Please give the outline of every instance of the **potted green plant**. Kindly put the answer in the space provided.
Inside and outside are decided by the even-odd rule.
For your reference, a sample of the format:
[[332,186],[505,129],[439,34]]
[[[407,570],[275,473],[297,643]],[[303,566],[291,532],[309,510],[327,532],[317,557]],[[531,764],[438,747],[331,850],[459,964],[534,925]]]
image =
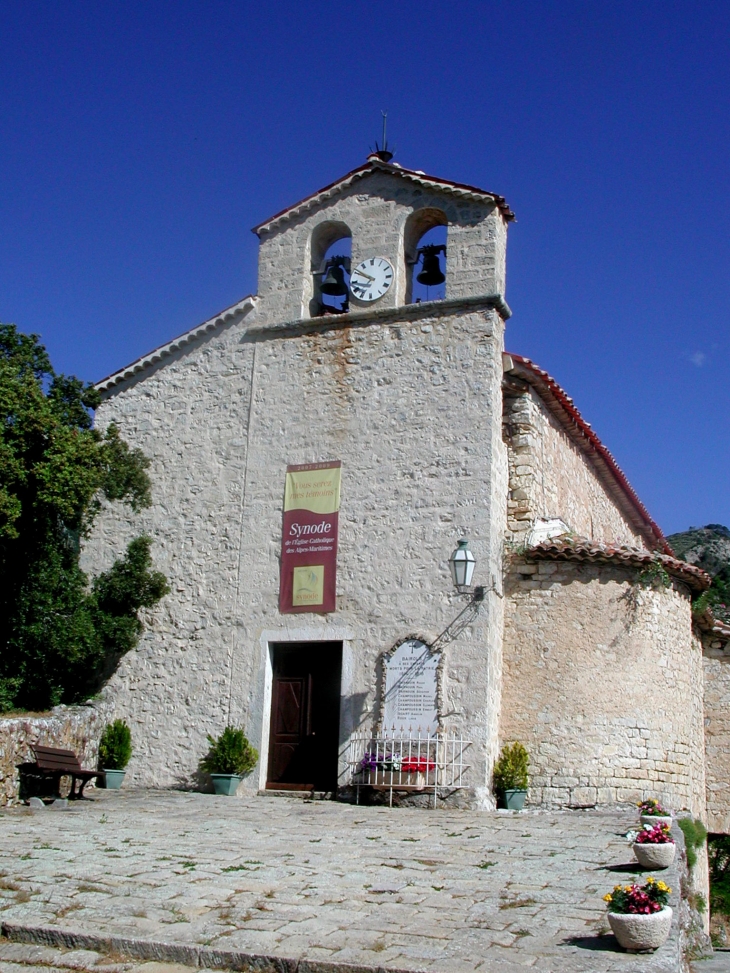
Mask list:
[[125,769],[132,755],[131,736],[130,728],[124,720],[118,719],[107,725],[102,734],[99,746],[99,764],[104,773],[104,786],[108,789],[120,789],[126,772]]
[[243,776],[254,768],[259,758],[258,752],[250,743],[241,729],[229,726],[217,738],[207,735],[210,748],[208,754],[200,760],[200,769],[211,776],[215,793],[228,796],[234,796]]
[[672,890],[663,882],[648,876],[645,885],[616,885],[613,891],[604,897],[608,910],[608,920],[615,937],[624,949],[634,952],[656,949],[666,941],[670,932],[672,919],[672,910],[667,904]]
[[522,810],[527,794],[529,757],[526,749],[519,741],[503,746],[493,772],[494,789],[503,802],[506,808],[512,810]]

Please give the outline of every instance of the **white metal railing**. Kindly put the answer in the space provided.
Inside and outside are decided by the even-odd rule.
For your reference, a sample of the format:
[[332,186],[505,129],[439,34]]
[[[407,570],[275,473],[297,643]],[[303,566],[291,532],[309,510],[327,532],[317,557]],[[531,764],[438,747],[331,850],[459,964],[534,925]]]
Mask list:
[[465,788],[469,766],[465,761],[465,752],[472,744],[461,735],[440,732],[434,735],[392,730],[382,730],[380,735],[356,733],[351,737],[349,763],[352,783],[356,788],[358,804],[361,787],[368,786],[376,790],[389,791],[389,802],[392,807],[393,791],[416,792],[432,792],[435,806],[439,791]]

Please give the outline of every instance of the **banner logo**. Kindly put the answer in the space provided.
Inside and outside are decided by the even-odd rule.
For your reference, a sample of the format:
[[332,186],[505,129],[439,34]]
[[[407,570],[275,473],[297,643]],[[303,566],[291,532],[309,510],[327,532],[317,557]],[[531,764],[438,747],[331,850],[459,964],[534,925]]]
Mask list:
[[286,473],[282,541],[279,608],[281,612],[333,612],[336,607],[336,569],[340,491],[341,461],[288,466]]

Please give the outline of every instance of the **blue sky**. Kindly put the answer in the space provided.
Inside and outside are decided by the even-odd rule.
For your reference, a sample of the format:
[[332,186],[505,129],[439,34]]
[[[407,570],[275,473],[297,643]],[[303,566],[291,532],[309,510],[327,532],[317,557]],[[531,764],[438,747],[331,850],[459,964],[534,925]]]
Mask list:
[[563,385],[612,452],[652,514],[667,533],[710,522],[730,524],[730,382],[730,197],[730,5],[714,2],[417,2],[346,4],[201,0],[49,3],[27,0],[0,7],[0,319],[41,334],[57,369],[95,381],[256,289],[256,240],[249,227],[357,166],[380,135],[380,111],[388,110],[389,135],[401,164],[503,194],[518,215],[509,237],[507,299],[514,312],[507,332],[507,348],[534,359]]

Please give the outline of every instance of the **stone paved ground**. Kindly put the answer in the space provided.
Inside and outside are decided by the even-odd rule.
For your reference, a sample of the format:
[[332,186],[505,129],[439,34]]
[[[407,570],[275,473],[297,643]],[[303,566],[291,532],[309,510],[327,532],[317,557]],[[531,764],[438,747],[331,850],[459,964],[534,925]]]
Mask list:
[[730,973],[730,952],[724,949],[717,951],[710,957],[691,963],[691,969],[692,973]]
[[[146,941],[183,944],[309,961],[313,970],[328,963],[384,969],[495,973],[525,969],[573,973],[660,973],[678,970],[676,925],[670,943],[649,957],[619,952],[607,929],[601,896],[618,881],[628,881],[632,856],[623,834],[637,823],[633,814],[624,812],[484,812],[370,808],[268,797],[246,800],[167,791],[95,791],[92,799],[63,811],[10,809],[0,812],[0,923]],[[112,962],[93,953],[54,951],[31,961],[49,968],[68,968],[68,955],[87,956],[76,968],[159,973],[170,967]],[[30,947],[0,942],[0,970],[14,973],[28,969]],[[675,890],[672,904],[676,906],[677,873],[666,876]]]

